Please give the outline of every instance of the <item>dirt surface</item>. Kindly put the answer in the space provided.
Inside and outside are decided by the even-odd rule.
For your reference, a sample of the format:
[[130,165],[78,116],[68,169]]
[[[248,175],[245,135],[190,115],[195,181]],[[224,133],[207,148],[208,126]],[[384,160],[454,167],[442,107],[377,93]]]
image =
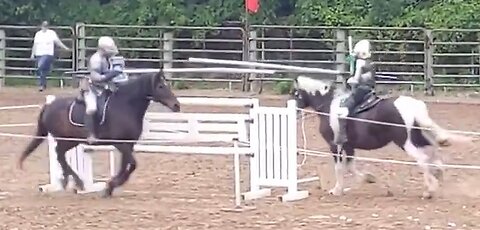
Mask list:
[[[309,157],[299,171],[301,176],[317,175],[321,177],[321,188],[319,182],[303,183],[300,188],[310,191],[310,198],[292,203],[280,203],[275,195],[281,195],[285,191],[275,189],[274,196],[251,202],[257,209],[240,213],[221,212],[221,208],[233,207],[233,177],[231,157],[195,155],[137,153],[138,168],[127,184],[110,199],[102,199],[99,194],[78,195],[68,192],[41,194],[37,191],[37,185],[48,183],[48,162],[47,147],[44,143],[26,162],[24,172],[15,168],[16,157],[27,143],[28,139],[2,136],[0,140],[0,202],[0,229],[290,229],[403,229],[480,229],[480,192],[478,170],[447,169],[444,182],[437,199],[423,200],[419,198],[423,190],[423,178],[416,167],[381,163],[359,162],[359,167],[372,173],[379,179],[377,184],[355,184],[353,178],[346,178],[351,189],[344,197],[331,197],[326,192],[332,185],[333,176],[329,158]],[[429,103],[430,114],[444,127],[452,129],[475,131],[480,129],[478,118],[480,107],[476,105]],[[44,103],[46,93],[58,95],[72,94],[73,90],[52,90],[42,94],[33,89],[18,89],[1,88],[0,93],[0,106],[35,104]],[[439,150],[448,163],[480,165],[480,146],[456,146]],[[39,109],[29,109],[0,111],[0,124],[35,122]],[[307,147],[313,150],[326,150],[326,145],[317,132],[318,120],[314,116],[308,118],[306,125]],[[413,160],[395,146],[390,145],[382,149],[370,152],[358,151],[359,156],[374,157],[384,159]],[[107,153],[95,153],[95,171],[100,178],[108,175]],[[249,96],[241,93],[211,90],[178,92],[179,95],[198,96],[204,95],[235,96]],[[286,96],[260,96],[263,105],[284,106]],[[33,134],[33,127],[16,127],[12,128],[1,128],[0,132]],[[247,189],[246,158],[243,165],[243,192]],[[387,198],[384,186],[389,183],[394,196]],[[204,111],[225,111],[218,107],[200,109]],[[188,111],[199,110],[187,107]],[[450,98],[452,102],[459,98]],[[303,143],[300,135],[299,144]]]

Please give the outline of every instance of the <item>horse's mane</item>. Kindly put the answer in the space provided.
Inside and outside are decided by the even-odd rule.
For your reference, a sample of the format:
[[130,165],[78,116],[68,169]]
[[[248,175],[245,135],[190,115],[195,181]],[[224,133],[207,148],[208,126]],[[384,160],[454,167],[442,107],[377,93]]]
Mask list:
[[[335,81],[326,79],[317,79],[301,75],[296,78],[296,87],[311,93],[313,94],[317,91],[324,94],[331,93],[332,93],[333,98],[339,97],[343,97],[351,92],[344,87],[345,86],[337,85],[336,86]],[[324,88],[327,86],[328,88],[328,93],[327,91],[326,93]]]
[[137,93],[139,91],[144,91],[146,86],[148,85],[146,84],[152,80],[150,79],[160,73],[143,73],[141,74],[130,74],[129,76],[129,80],[126,82],[121,84],[119,88],[119,91],[125,91],[129,94]]

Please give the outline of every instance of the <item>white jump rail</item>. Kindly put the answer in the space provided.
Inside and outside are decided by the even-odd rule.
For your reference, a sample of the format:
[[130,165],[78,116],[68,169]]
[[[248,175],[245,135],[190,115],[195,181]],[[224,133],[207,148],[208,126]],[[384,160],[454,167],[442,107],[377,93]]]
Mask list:
[[[246,73],[269,74],[273,74],[277,71],[273,70],[256,69],[234,68],[217,67],[215,68],[165,68],[161,69],[151,68],[127,69],[123,70],[123,72],[128,74],[147,73],[157,73],[161,71],[169,73],[239,73],[237,74]],[[69,72],[65,72],[65,74],[88,74],[88,71],[71,71]]]
[[[298,200],[308,197],[308,191],[298,191],[298,183],[318,180],[318,177],[297,180],[297,117],[295,100],[289,101],[287,107],[260,107],[258,99],[236,98],[213,98],[184,97],[179,98],[180,104],[220,106],[248,107],[248,113],[147,113],[145,118],[144,129],[141,140],[162,140],[162,143],[146,144],[140,142],[134,146],[134,151],[142,152],[234,155],[235,185],[236,206],[240,205],[240,196],[239,155],[250,155],[250,190],[242,195],[245,200],[255,199],[271,195],[271,188],[278,187],[287,188],[287,193],[281,197],[281,201],[291,201]],[[105,182],[94,182],[90,155],[84,151],[110,151],[110,172],[112,176],[115,172],[115,163],[113,146],[94,146],[82,145],[71,152],[73,153],[66,158],[75,158],[75,162],[69,161],[72,167],[84,167],[74,169],[79,174],[84,173],[89,175],[80,177],[85,180],[86,188],[85,192],[95,192],[104,188]],[[58,184],[58,170],[51,167],[57,165],[53,139],[51,139],[50,156],[51,184],[46,187]],[[211,146],[211,142],[217,142],[230,143],[230,146]],[[46,188],[40,191],[49,192]],[[57,181],[52,181],[53,176]]]
[[231,65],[235,65],[253,67],[263,68],[280,69],[286,70],[301,71],[311,73],[315,73],[332,74],[337,75],[341,73],[340,71],[327,69],[317,68],[304,67],[287,65],[276,64],[245,61],[229,60],[216,59],[202,58],[189,58],[188,61],[194,63],[203,63],[216,64]]

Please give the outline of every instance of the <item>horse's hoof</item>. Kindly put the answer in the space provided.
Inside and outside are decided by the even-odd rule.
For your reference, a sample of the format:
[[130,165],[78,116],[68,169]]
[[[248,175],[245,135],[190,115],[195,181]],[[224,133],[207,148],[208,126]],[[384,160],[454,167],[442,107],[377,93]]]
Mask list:
[[394,195],[392,191],[388,190],[387,189],[386,197],[393,197]]
[[331,195],[336,196],[340,196],[344,195],[344,192],[340,189],[334,188],[330,190],[329,193]]
[[109,186],[106,187],[108,188],[105,188],[104,192],[103,190],[102,198],[111,198],[112,196],[113,190],[114,189]]
[[424,191],[422,195],[422,199],[427,199],[429,200],[433,198],[433,192],[425,191]]
[[76,187],[76,189],[80,191],[85,191],[85,187],[83,183],[79,184],[81,185],[77,184]]
[[112,194],[105,191],[104,192],[101,197],[105,199],[111,198],[112,196]]
[[69,177],[60,179],[60,183],[63,189],[63,190],[67,190],[66,189],[69,181],[68,178]]
[[438,168],[434,169],[432,173],[435,178],[440,181],[443,181],[443,170]]
[[376,177],[369,173],[366,173],[364,176],[364,182],[369,183],[376,183]]
[[84,191],[85,190],[85,186],[83,181],[81,180],[80,180],[76,182],[76,189],[80,191]]
[[442,147],[448,147],[452,145],[450,141],[447,139],[441,139],[437,140],[437,143]]

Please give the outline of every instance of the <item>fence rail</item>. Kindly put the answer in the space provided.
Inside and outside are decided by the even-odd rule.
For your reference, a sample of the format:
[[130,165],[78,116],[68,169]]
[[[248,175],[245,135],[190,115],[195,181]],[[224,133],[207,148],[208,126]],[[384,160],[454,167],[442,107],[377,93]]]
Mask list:
[[[80,70],[86,68],[87,59],[95,50],[97,37],[104,35],[113,36],[117,40],[121,54],[127,58],[127,66],[134,68],[157,68],[161,66],[168,68],[183,67],[198,67],[185,61],[190,57],[217,58],[232,60],[243,60],[335,69],[347,75],[349,68],[347,61],[348,51],[347,36],[352,36],[354,40],[369,39],[372,44],[373,55],[378,74],[394,76],[402,81],[383,82],[389,84],[399,84],[422,85],[432,93],[434,87],[480,87],[480,30],[460,29],[429,30],[421,28],[353,27],[293,26],[252,25],[247,32],[243,27],[182,27],[160,26],[106,25],[78,23],[74,26],[61,26],[53,28],[67,45],[73,48],[71,53],[58,50],[50,79],[58,79],[61,86],[66,78],[61,73],[68,70]],[[0,25],[0,77],[1,81],[15,79],[36,79],[34,62],[30,57],[32,42],[37,28],[33,26],[18,26]],[[247,84],[258,82],[288,80],[289,74],[283,71],[273,77],[254,74],[171,73],[168,77],[177,81],[236,82]]]

